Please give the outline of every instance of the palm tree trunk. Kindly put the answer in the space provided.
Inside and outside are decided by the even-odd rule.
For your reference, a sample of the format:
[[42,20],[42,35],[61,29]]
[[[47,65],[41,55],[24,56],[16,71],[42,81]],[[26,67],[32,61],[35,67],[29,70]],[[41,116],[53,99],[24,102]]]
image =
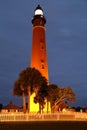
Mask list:
[[41,113],[41,104],[39,102],[39,113]]
[[30,91],[30,87],[28,85],[28,113],[30,113],[30,98],[31,92]]
[[43,111],[43,107],[39,102],[39,113],[41,113],[42,115]]
[[25,114],[26,110],[26,100],[24,92],[23,92],[22,96],[23,102],[23,111]]
[[24,85],[23,87],[22,83],[20,87],[22,91],[22,95],[23,105],[23,110],[25,114],[26,111],[26,100],[24,90]]

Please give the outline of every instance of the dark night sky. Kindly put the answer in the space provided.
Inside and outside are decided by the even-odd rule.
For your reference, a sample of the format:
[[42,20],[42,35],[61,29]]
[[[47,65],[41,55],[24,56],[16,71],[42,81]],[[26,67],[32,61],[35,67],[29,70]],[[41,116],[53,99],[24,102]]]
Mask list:
[[39,3],[42,7],[47,20],[46,29],[47,54],[48,56],[49,73],[50,83],[54,83],[58,85],[59,86],[71,86],[76,95],[76,103],[71,105],[82,106],[87,106],[87,51],[87,1],[85,0],[46,0],[48,1],[42,0],[36,0],[38,1],[32,0],[0,0],[0,103],[3,103],[5,106],[9,101],[13,100],[12,101],[17,104],[21,104],[21,98],[15,97],[12,94],[13,85],[15,80],[17,79],[19,72],[29,66],[31,52],[32,34],[32,25],[31,21],[32,17],[34,14],[34,10]]

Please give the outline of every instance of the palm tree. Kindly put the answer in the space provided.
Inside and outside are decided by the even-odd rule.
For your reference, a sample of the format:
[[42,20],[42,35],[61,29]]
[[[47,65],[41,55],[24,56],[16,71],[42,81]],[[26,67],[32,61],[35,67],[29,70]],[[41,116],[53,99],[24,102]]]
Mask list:
[[48,90],[47,92],[48,88],[47,90],[48,85],[47,87],[47,81],[45,77],[42,77],[42,84],[35,97],[34,96],[34,101],[35,103],[39,103],[39,112],[42,113],[44,108],[47,101],[46,101],[48,94]]
[[21,84],[19,79],[17,79],[14,84],[13,93],[13,94],[18,96],[22,96],[23,104],[23,110],[25,114],[26,111],[26,100],[25,96],[27,93],[24,88],[22,84]]
[[28,68],[24,69],[24,70],[20,72],[19,76],[20,86],[21,84],[24,88],[24,90],[27,90],[28,98],[28,112],[30,112],[30,97],[33,92],[37,93],[40,88],[41,87],[43,82],[43,78],[41,74],[37,69],[33,68]]

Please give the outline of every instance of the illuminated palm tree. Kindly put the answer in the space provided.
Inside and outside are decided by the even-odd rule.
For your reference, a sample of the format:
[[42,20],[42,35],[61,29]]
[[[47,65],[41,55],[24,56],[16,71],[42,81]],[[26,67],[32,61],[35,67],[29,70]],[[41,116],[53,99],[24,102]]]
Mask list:
[[33,92],[37,93],[40,88],[41,87],[43,82],[43,78],[40,72],[34,68],[28,68],[24,69],[24,70],[20,72],[19,76],[18,80],[19,78],[20,84],[20,89],[22,85],[22,89],[27,90],[28,98],[28,112],[30,112],[30,97]]

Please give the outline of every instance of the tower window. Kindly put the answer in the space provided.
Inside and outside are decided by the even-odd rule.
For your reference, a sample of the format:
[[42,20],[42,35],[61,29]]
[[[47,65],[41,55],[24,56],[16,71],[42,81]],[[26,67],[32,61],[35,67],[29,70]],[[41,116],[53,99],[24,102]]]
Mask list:
[[44,49],[44,44],[45,43],[41,42],[41,49]]
[[44,69],[44,60],[41,60],[41,69]]
[[44,64],[42,64],[42,69],[44,69]]
[[42,58],[41,63],[44,63],[44,60]]

